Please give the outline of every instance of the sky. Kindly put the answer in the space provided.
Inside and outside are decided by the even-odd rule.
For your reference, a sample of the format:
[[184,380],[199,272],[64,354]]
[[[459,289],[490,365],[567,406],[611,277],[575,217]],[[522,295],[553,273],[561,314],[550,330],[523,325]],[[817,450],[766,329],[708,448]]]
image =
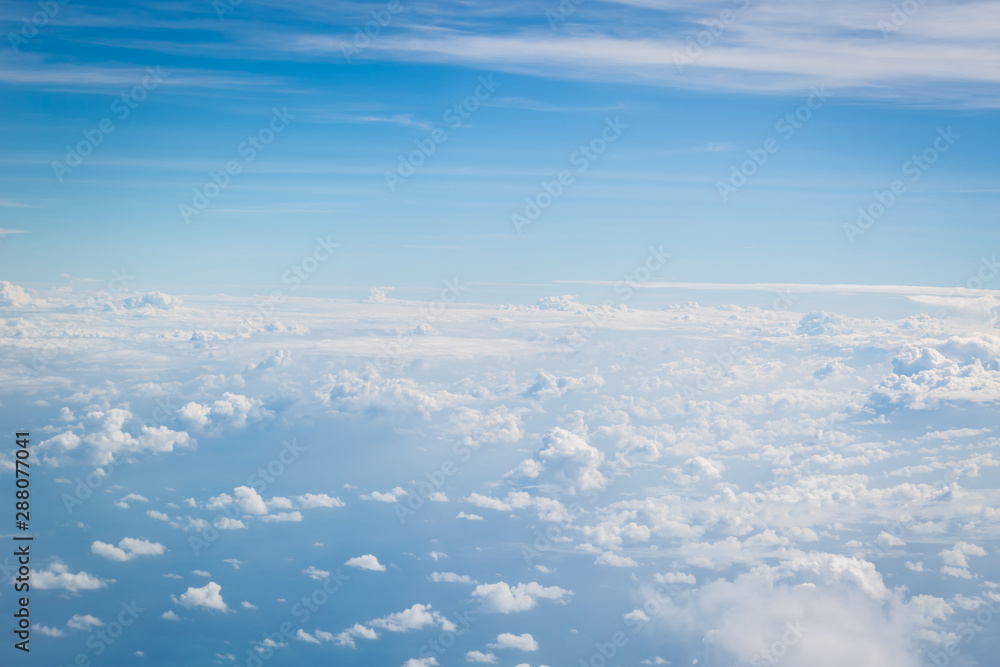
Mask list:
[[[546,2],[205,0],[152,3],[0,2],[0,271],[0,606],[3,665],[281,665],[698,667],[971,667],[994,664],[998,643],[1000,519],[1000,272],[996,198],[1000,3],[593,0]],[[14,521],[20,450],[29,451],[31,519],[21,530]],[[30,604],[19,602],[14,537],[31,535]],[[17,650],[12,633],[18,608],[30,608],[30,652]]]

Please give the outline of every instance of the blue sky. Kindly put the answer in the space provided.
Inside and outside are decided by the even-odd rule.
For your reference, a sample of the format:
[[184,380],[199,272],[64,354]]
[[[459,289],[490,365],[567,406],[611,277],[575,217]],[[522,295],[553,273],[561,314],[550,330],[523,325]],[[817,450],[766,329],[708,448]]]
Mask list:
[[[164,3],[0,2],[0,433],[31,432],[32,665],[281,665],[697,667],[973,667],[994,664],[998,651],[1000,516],[1000,264],[997,260],[998,3],[594,0],[556,2],[204,0]],[[0,632],[13,617],[12,557],[0,556]],[[13,444],[0,446],[0,497],[15,485]]]
[[[663,244],[675,255],[669,280],[701,282],[777,282],[954,285],[976,265],[984,239],[995,238],[995,83],[990,72],[998,54],[981,17],[996,11],[988,2],[921,7],[892,33],[878,26],[892,21],[892,4],[852,4],[836,8],[794,4],[585,2],[552,27],[544,12],[559,12],[559,4],[403,3],[366,47],[347,60],[343,50],[383,4],[243,2],[219,17],[209,2],[171,6],[65,4],[34,38],[4,49],[2,228],[26,232],[4,238],[4,269],[11,279],[41,284],[72,277],[102,279],[113,267],[130,266],[143,286],[209,293],[268,287],[263,271],[283,272],[322,233],[344,245],[336,266],[315,275],[308,288],[434,288],[449,276],[473,282],[547,284],[560,279],[614,279],[652,244]],[[959,138],[861,238],[850,244],[842,228],[898,177],[908,159],[933,145],[938,129],[951,127]],[[531,226],[518,233],[510,221],[559,171],[615,117],[628,127]],[[177,209],[230,160],[242,161],[239,144],[268,124],[273,108],[286,109],[294,118],[205,210],[185,221]],[[448,137],[405,182],[390,191],[384,177],[437,127]],[[780,149],[726,202],[717,187],[771,136]],[[816,85],[830,96],[790,137],[774,125],[807,100]],[[482,75],[499,84],[457,128],[443,114],[474,93]],[[52,165],[85,138],[84,130],[102,140],[60,183]],[[115,100],[142,83],[150,66],[164,74],[132,109]],[[15,36],[29,5],[9,3],[2,10]],[[708,44],[691,62],[674,63],[693,38]],[[710,32],[723,11],[734,12],[717,37]],[[115,124],[112,134],[92,134],[105,117]]]

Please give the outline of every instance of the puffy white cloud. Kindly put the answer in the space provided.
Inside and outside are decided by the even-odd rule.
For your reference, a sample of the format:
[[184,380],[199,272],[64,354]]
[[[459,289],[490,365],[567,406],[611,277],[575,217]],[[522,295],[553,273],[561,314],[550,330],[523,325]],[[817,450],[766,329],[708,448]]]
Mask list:
[[453,631],[457,628],[452,622],[438,612],[432,610],[431,605],[415,604],[409,608],[397,613],[393,613],[381,618],[372,619],[368,625],[384,629],[391,632],[406,632],[419,629],[431,625],[439,625],[444,631]]
[[638,563],[630,557],[621,555],[610,551],[600,553],[596,559],[596,564],[607,565],[613,567],[637,567]]
[[309,493],[295,497],[301,509],[325,508],[345,507],[345,503],[339,498],[330,496],[326,494],[316,494]]
[[497,637],[495,642],[487,645],[491,648],[500,649],[514,649],[522,651],[529,652],[538,650],[539,646],[537,642],[530,633],[526,633],[519,635],[515,635],[511,633],[501,633]]
[[32,299],[24,288],[4,280],[0,280],[0,307],[24,307],[31,303]]
[[32,573],[32,585],[39,589],[61,589],[76,593],[85,590],[94,590],[105,587],[109,583],[115,580],[103,580],[82,571],[78,573],[71,573],[68,567],[59,561],[55,561],[46,568]]
[[522,476],[535,479],[543,472],[551,475],[554,481],[580,491],[585,491],[604,488],[607,481],[599,468],[604,461],[604,453],[592,446],[578,433],[556,426],[543,439],[544,446],[538,453],[535,458],[526,460],[508,474],[515,478]]
[[314,566],[310,566],[301,572],[307,575],[311,578],[317,580],[321,580],[329,578],[331,575],[330,571],[319,569]]
[[172,610],[168,610],[162,614],[161,613],[161,618],[165,620],[174,621],[181,621],[180,617]]
[[396,503],[400,497],[409,495],[407,491],[397,486],[390,491],[385,493],[375,491],[370,494],[360,495],[361,499],[366,500],[372,500],[377,502],[390,503]]
[[435,667],[440,663],[433,657],[428,657],[426,658],[412,658],[403,663],[401,667]]
[[228,607],[221,596],[221,586],[213,581],[199,588],[190,587],[183,593],[179,596],[171,596],[171,598],[176,604],[180,604],[187,608],[194,608],[199,607],[211,610],[225,612],[229,611]]
[[96,627],[102,627],[106,624],[95,616],[88,614],[81,615],[79,614],[74,614],[67,622],[67,626],[72,629],[81,630],[86,631]]
[[231,392],[224,392],[221,398],[208,405],[192,401],[181,407],[178,412],[178,417],[195,427],[212,431],[217,434],[226,428],[238,430],[245,428],[248,424],[269,420],[275,418],[275,413],[265,407],[262,400]]
[[122,562],[130,560],[138,556],[161,555],[166,551],[164,545],[146,540],[133,538],[124,538],[118,542],[118,547],[99,541],[94,541],[91,547],[92,552],[103,557]]
[[356,647],[354,638],[361,638],[371,640],[377,639],[378,635],[376,631],[359,623],[355,623],[352,627],[345,630],[334,636],[329,633],[322,633],[318,631],[314,634],[319,638],[330,641],[339,646],[347,646],[352,648]]
[[495,664],[497,661],[497,656],[492,653],[486,653],[476,650],[468,651],[465,655],[465,660],[468,663],[483,664]]
[[371,571],[384,572],[387,568],[378,561],[377,557],[371,554],[369,554],[351,558],[346,561],[344,565],[357,568]]
[[512,587],[504,581],[493,584],[480,584],[474,590],[472,595],[480,600],[482,610],[506,614],[516,612],[526,611],[535,607],[538,599],[552,600],[561,602],[572,595],[571,591],[556,586],[546,587],[536,582],[526,583],[520,583]]
[[137,296],[127,297],[122,301],[122,306],[127,309],[142,309],[148,307],[153,309],[164,310],[175,308],[181,304],[183,299],[157,291],[156,291]]

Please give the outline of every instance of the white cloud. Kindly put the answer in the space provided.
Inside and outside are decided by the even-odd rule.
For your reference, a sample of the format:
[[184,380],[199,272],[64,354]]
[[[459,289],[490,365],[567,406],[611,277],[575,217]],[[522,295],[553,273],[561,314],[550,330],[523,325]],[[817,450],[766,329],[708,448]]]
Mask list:
[[495,664],[497,660],[497,656],[492,653],[486,653],[476,650],[468,651],[465,655],[465,661],[468,663],[491,664]]
[[32,300],[27,291],[21,287],[4,280],[0,280],[0,307],[24,307],[31,303]]
[[86,631],[96,627],[102,627],[106,624],[95,616],[88,614],[81,615],[79,614],[74,614],[67,622],[68,628]]
[[376,556],[370,554],[354,557],[346,561],[345,565],[352,567],[373,571],[384,572],[387,568],[379,562]]
[[430,577],[431,581],[438,582],[453,583],[474,584],[477,582],[467,575],[461,575],[451,572],[433,572]]
[[336,497],[332,497],[326,494],[314,494],[309,493],[295,497],[301,509],[325,508],[345,507],[345,503],[340,499]]
[[457,627],[445,617],[431,609],[431,605],[415,604],[408,609],[369,621],[368,625],[384,629],[391,632],[405,632],[419,629],[431,625],[439,625],[444,631],[454,631]]
[[165,620],[174,621],[181,621],[180,617],[172,610],[168,610],[162,614],[161,613],[161,618]]
[[142,539],[123,538],[116,547],[112,545],[98,541],[93,542],[91,548],[92,552],[103,557],[122,562],[130,560],[138,556],[153,555],[162,555],[167,549],[161,544]]
[[211,610],[226,612],[229,610],[221,595],[221,586],[214,582],[210,582],[201,588],[189,587],[184,593],[179,596],[171,596],[171,599],[176,603],[188,608],[193,608],[200,607]]
[[557,586],[545,587],[536,582],[518,584],[513,587],[502,581],[494,584],[479,584],[473,592],[473,597],[479,598],[483,610],[505,614],[524,611],[531,609],[535,606],[538,599],[562,601],[573,593]]
[[56,560],[47,568],[33,573],[32,584],[39,589],[63,589],[74,593],[85,590],[94,590],[105,587],[109,583],[115,580],[102,580],[85,572],[71,573],[67,566]]
[[359,496],[364,500],[371,500],[384,503],[396,503],[400,497],[409,495],[407,491],[398,486],[386,493],[375,491],[370,494]]
[[497,638],[495,642],[487,645],[491,648],[500,649],[514,649],[522,651],[529,652],[538,650],[539,646],[537,642],[530,633],[526,633],[519,635],[515,635],[511,633],[501,633]]

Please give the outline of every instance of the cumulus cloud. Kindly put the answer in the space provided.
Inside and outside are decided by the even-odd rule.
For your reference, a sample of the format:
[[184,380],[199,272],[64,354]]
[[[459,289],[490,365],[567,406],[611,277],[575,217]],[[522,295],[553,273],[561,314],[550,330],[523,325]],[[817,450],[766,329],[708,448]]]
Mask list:
[[171,596],[172,601],[176,604],[180,604],[187,608],[195,608],[199,607],[210,610],[224,612],[228,612],[229,610],[221,595],[221,586],[213,581],[200,588],[190,587],[180,596]]
[[542,599],[562,602],[571,595],[571,591],[556,586],[546,587],[534,582],[525,584],[520,583],[512,587],[504,581],[493,584],[480,584],[474,590],[472,595],[480,600],[481,608],[485,611],[507,614],[517,612],[526,611],[535,607],[538,599]]
[[95,590],[104,587],[115,580],[103,580],[82,571],[78,573],[71,573],[68,567],[59,561],[55,561],[47,568],[34,572],[32,578],[32,585],[39,589],[62,589],[75,593],[86,590]]
[[604,453],[592,446],[578,433],[556,426],[543,439],[544,447],[540,450],[535,458],[524,461],[508,475],[514,477],[524,477],[535,479],[543,472],[548,473],[558,483],[568,486],[574,490],[585,491],[604,488],[607,481],[599,468],[604,461]]
[[423,628],[429,626],[437,625],[446,631],[453,631],[457,628],[449,619],[432,609],[430,604],[414,604],[408,609],[369,621],[368,625],[384,629],[390,632],[406,632]]
[[354,557],[346,561],[345,565],[357,568],[371,571],[384,572],[387,568],[379,562],[376,556],[370,554]]
[[0,280],[0,307],[23,307],[30,304],[32,300],[27,291],[21,287],[4,280]]
[[361,499],[366,500],[371,500],[384,503],[393,503],[398,502],[399,498],[405,496],[409,495],[407,491],[397,486],[390,491],[385,493],[375,491],[369,494],[361,495]]
[[476,650],[468,651],[465,655],[465,661],[469,663],[484,664],[495,664],[497,661],[497,656],[492,653],[486,653]]
[[220,433],[226,428],[238,430],[244,429],[248,424],[270,420],[275,417],[275,413],[265,407],[262,400],[230,392],[224,392],[221,398],[209,404],[201,404],[193,401],[186,404],[178,411],[179,418],[194,427],[206,430],[216,434]]
[[127,297],[122,301],[122,306],[127,309],[139,309],[148,308],[160,310],[167,310],[179,306],[182,301],[179,297],[169,295],[162,292],[154,291],[142,295]]
[[130,538],[123,538],[116,547],[110,544],[99,541],[94,541],[91,547],[91,552],[109,559],[123,562],[131,560],[138,556],[161,555],[166,551],[165,547],[161,544],[142,539]]
[[530,633],[526,633],[519,635],[515,635],[511,633],[502,633],[496,637],[496,642],[488,644],[489,648],[502,649],[514,649],[522,651],[529,652],[538,650],[539,646],[537,642]]

